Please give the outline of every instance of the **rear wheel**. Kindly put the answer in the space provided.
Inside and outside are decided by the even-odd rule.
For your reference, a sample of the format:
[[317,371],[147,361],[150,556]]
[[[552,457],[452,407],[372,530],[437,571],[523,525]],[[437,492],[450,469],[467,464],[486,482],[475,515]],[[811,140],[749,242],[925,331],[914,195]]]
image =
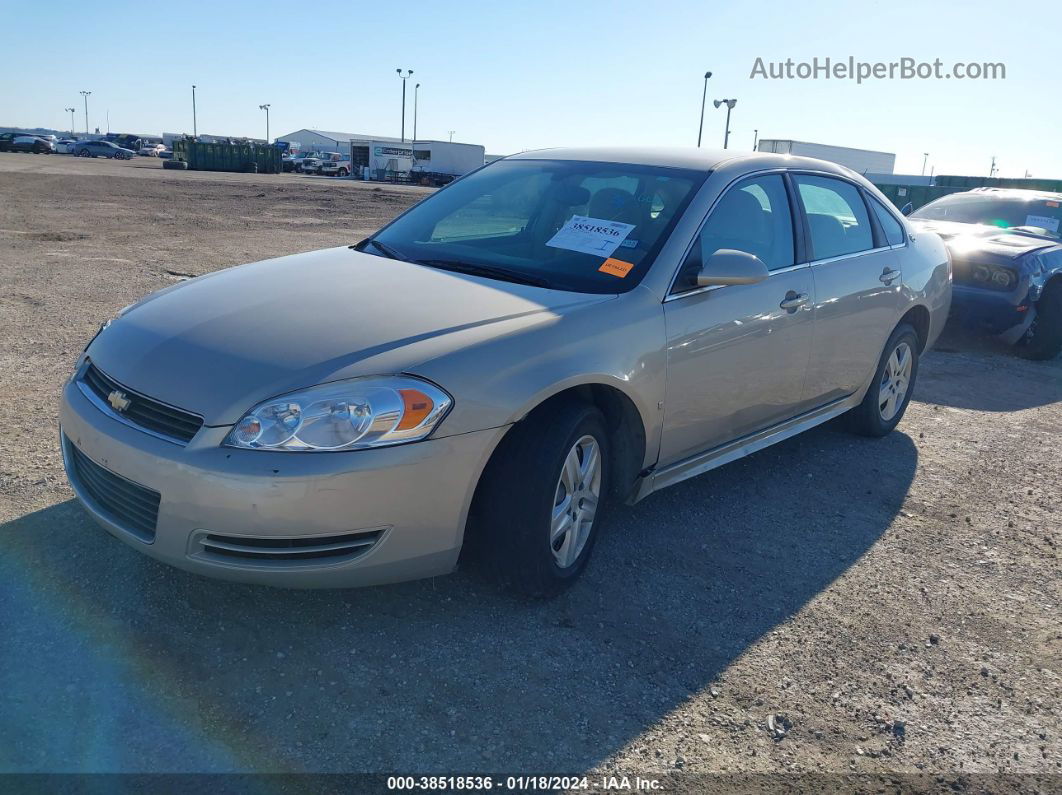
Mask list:
[[1018,343],[1018,352],[1024,357],[1034,360],[1047,360],[1052,359],[1062,352],[1062,277],[1054,277],[1047,285],[1036,306],[1037,314],[1030,328]]
[[553,596],[569,586],[585,568],[596,537],[609,484],[610,447],[604,418],[595,407],[576,401],[550,406],[515,427],[496,452],[479,488],[470,524],[470,554],[487,574],[511,590],[530,596]]
[[902,324],[896,328],[886,344],[871,384],[861,404],[848,413],[849,427],[853,432],[870,437],[882,437],[891,432],[902,419],[912,395],[918,371],[920,342],[916,331],[909,324]]

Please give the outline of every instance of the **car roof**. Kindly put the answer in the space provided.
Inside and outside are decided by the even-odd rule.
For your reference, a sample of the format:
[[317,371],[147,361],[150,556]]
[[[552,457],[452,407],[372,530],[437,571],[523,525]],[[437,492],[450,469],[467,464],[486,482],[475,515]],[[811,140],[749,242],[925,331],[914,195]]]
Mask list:
[[967,193],[982,194],[989,194],[1005,198],[1014,198],[1028,201],[1041,200],[1062,200],[1062,192],[1055,192],[1027,189],[1010,188],[988,187],[979,187],[966,192]]
[[749,171],[774,168],[807,169],[850,176],[856,172],[838,164],[818,159],[782,154],[687,147],[582,147],[578,148],[557,148],[525,151],[503,159],[510,160],[563,160],[616,163],[685,169],[709,172],[725,164],[746,164]]

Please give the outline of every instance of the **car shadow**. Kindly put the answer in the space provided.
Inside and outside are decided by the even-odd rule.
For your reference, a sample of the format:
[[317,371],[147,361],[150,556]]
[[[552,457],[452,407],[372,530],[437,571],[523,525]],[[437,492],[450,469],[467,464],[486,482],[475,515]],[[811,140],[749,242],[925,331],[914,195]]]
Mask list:
[[994,337],[965,329],[950,322],[933,348],[923,358],[913,399],[925,403],[990,412],[1012,412],[1062,401],[1062,357],[1049,361],[1032,361],[1019,357],[1012,348]]
[[209,580],[161,565],[106,534],[71,499],[0,526],[0,620],[5,636],[0,648],[0,771],[54,771],[581,771],[613,754],[720,677],[730,663],[840,577],[886,532],[907,496],[919,456],[912,440],[900,431],[878,441],[852,437],[830,424],[652,496],[635,507],[614,507],[584,578],[553,601],[526,601],[508,596],[466,574],[387,587],[344,591],[288,591]]

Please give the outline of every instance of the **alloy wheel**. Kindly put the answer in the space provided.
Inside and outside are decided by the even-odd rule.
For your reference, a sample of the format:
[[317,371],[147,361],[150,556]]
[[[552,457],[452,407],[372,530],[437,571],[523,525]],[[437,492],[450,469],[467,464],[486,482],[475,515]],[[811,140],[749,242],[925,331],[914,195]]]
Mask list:
[[913,359],[913,353],[908,343],[902,341],[893,351],[886,363],[879,386],[879,395],[878,404],[881,417],[885,422],[891,421],[903,405],[910,383]]
[[555,561],[560,568],[567,568],[575,564],[583,550],[589,537],[598,508],[602,478],[602,461],[600,445],[592,435],[585,435],[575,442],[565,459],[556,487],[550,532],[550,545]]

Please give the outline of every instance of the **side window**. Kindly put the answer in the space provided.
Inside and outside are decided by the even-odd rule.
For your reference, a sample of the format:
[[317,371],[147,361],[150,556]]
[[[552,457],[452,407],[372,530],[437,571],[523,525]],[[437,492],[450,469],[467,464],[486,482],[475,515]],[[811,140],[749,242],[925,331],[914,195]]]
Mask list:
[[856,187],[844,181],[831,178],[796,174],[794,178],[809,223],[813,259],[818,260],[847,255],[874,248],[873,234],[867,209],[859,191]]
[[795,264],[792,218],[785,186],[781,176],[776,174],[746,180],[729,189],[714,208],[705,223],[676,283],[676,292],[686,291],[696,286],[696,276],[702,265],[719,249],[733,249],[755,255],[766,264],[769,270],[778,270]]
[[875,199],[871,198],[870,203],[884,232],[887,241],[889,245],[899,245],[904,243],[905,239],[903,228],[899,221],[879,202]]

